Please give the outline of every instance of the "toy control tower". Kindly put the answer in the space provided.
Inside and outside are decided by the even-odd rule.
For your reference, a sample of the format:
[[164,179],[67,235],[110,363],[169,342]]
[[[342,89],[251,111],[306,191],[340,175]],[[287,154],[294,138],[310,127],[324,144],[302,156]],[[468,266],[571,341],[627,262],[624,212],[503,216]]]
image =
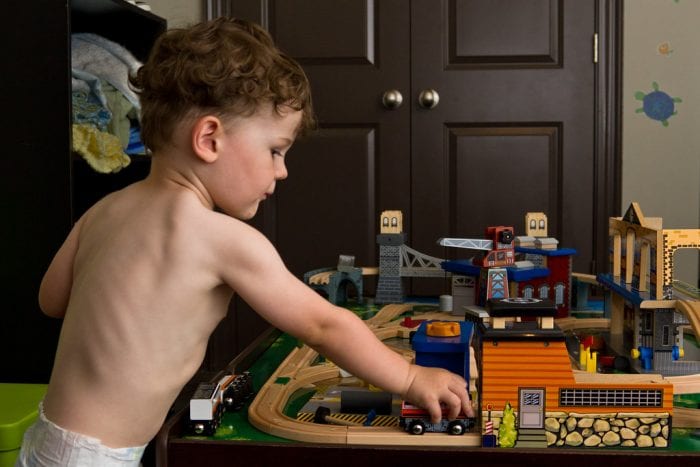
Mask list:
[[404,298],[403,282],[400,273],[401,258],[400,247],[406,242],[406,235],[403,231],[402,220],[402,212],[397,210],[382,211],[380,219],[380,234],[376,236],[376,241],[379,246],[379,276],[376,294],[375,303],[401,303]]

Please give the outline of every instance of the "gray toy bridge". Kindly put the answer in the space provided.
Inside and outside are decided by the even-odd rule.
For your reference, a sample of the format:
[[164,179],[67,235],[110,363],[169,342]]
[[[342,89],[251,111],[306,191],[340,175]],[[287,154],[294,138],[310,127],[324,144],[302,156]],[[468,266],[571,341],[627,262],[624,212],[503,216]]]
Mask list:
[[404,301],[403,277],[444,277],[449,274],[441,268],[442,259],[427,255],[405,245],[405,233],[389,234],[384,233],[377,236],[377,242],[379,246],[379,275],[375,303],[381,304],[386,303],[400,303]]
[[361,303],[363,295],[363,275],[379,275],[375,303],[401,303],[404,299],[402,277],[445,277],[450,274],[441,268],[441,263],[445,260],[424,254],[405,245],[403,234],[381,234],[376,237],[380,247],[380,268],[363,268],[353,266],[354,258],[341,255],[338,268],[327,267],[314,270],[304,273],[304,282],[314,289],[322,292],[327,296],[329,301],[335,304],[345,302],[348,296],[346,287],[350,284],[354,285],[358,299]]

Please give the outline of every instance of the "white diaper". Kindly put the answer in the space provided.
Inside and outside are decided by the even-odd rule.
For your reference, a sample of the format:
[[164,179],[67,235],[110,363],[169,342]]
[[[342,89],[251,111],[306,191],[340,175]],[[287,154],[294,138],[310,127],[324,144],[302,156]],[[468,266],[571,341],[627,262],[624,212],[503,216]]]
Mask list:
[[47,419],[44,413],[42,404],[39,404],[39,419],[25,433],[21,449],[15,467],[138,467],[146,446],[121,448],[110,448],[103,445],[99,439],[72,432],[62,428]]

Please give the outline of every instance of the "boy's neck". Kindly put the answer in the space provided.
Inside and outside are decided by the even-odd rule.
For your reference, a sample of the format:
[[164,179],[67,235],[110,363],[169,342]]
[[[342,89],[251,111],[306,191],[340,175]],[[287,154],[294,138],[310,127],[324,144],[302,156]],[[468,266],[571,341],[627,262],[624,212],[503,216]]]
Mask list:
[[169,154],[153,154],[151,162],[151,166],[149,174],[144,181],[155,186],[162,185],[188,191],[197,197],[204,207],[210,209],[214,209],[214,203],[209,193],[204,185],[191,167],[187,164],[178,163],[179,158]]

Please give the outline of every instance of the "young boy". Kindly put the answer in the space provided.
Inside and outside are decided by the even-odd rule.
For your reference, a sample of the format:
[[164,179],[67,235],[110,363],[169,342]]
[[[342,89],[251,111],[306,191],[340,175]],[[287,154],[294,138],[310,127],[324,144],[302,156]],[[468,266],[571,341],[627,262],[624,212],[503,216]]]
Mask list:
[[440,402],[447,406],[452,419],[462,410],[472,416],[466,383],[462,378],[446,371],[412,365],[382,344],[352,312],[333,306],[294,277],[265,237],[243,221],[254,216],[260,203],[273,194],[277,182],[286,178],[285,156],[297,135],[313,125],[309,84],[300,66],[275,48],[269,35],[258,26],[239,20],[221,18],[180,30],[168,30],[156,43],[148,61],[131,80],[142,103],[142,139],[152,153],[152,167],[148,177],[102,199],[77,222],[46,271],[38,296],[43,312],[64,320],[52,375],[39,420],[27,433],[18,465],[137,465],[147,442],[155,436],[177,394],[200,366],[210,334],[225,315],[235,292],[274,326],[297,337],[345,369],[428,410],[434,422],[441,418]]

